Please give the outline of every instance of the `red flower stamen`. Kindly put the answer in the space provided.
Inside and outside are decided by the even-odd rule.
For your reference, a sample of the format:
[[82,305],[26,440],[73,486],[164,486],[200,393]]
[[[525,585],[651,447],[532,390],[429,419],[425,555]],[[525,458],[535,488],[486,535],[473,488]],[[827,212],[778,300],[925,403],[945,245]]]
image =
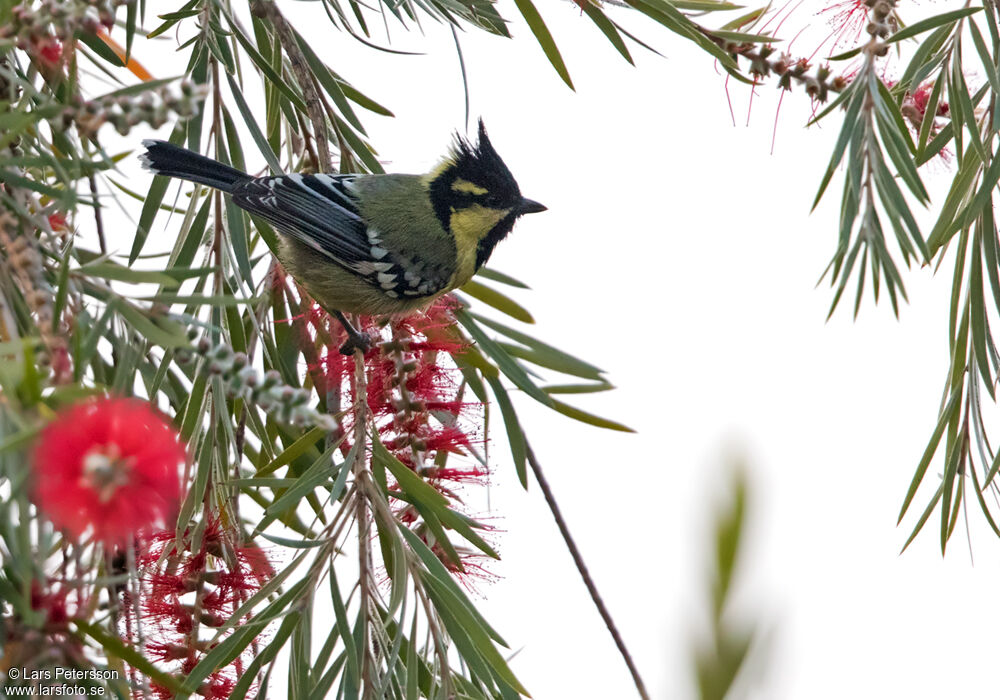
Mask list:
[[168,524],[180,497],[179,468],[185,458],[185,450],[172,426],[148,403],[137,399],[105,398],[78,404],[64,411],[42,431],[34,456],[35,500],[41,511],[69,537],[80,540],[89,532],[101,543],[123,545],[144,530]]

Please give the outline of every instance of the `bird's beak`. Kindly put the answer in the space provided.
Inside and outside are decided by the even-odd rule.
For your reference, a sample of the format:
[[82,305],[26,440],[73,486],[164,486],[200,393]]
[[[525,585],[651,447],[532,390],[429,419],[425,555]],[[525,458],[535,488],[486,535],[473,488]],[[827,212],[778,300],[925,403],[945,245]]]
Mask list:
[[517,208],[518,215],[543,212],[547,210],[547,207],[540,203],[523,197]]

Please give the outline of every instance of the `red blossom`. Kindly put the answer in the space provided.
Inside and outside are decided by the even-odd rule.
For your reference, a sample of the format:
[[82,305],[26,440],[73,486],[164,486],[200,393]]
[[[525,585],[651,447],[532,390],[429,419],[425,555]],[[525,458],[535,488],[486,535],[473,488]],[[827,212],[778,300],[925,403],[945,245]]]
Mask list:
[[[466,398],[462,376],[452,357],[465,351],[467,342],[457,329],[454,312],[461,304],[451,296],[441,297],[424,310],[378,324],[377,319],[361,317],[357,328],[373,338],[371,350],[363,357],[367,385],[366,402],[382,445],[398,460],[418,474],[454,504],[463,502],[455,490],[461,484],[486,484],[490,471],[475,456],[474,444],[483,440],[476,428],[482,423],[481,404]],[[309,373],[322,395],[339,397],[341,408],[354,404],[356,392],[355,359],[338,353],[346,337],[341,325],[299,289],[303,316],[292,321],[299,324],[303,353],[310,360]],[[488,581],[496,578],[480,563],[486,556],[481,553],[458,548],[460,563],[450,560],[445,549],[437,542],[430,546],[454,575],[470,588],[470,577]],[[393,499],[396,519],[424,538],[427,527],[418,510],[406,502]],[[352,435],[353,412],[348,412],[342,424],[346,435]],[[341,449],[347,452],[351,449],[350,439],[344,439]],[[398,484],[389,484],[390,495],[398,490]],[[476,459],[472,465],[462,464],[462,460]]]
[[498,580],[499,576],[489,569],[487,565],[494,560],[481,552],[462,547],[454,547],[459,557],[460,565],[453,561],[451,557],[440,543],[436,542],[429,548],[441,562],[469,592],[480,593],[477,583],[491,583]]
[[63,411],[43,430],[34,453],[34,498],[39,508],[56,527],[78,541],[89,532],[101,543],[123,545],[144,530],[164,525],[171,519],[180,495],[178,469],[185,459],[185,449],[169,422],[146,401],[127,398],[102,398],[77,404]]
[[37,55],[43,62],[49,66],[54,66],[58,64],[62,57],[63,47],[60,41],[54,37],[43,37],[36,42],[34,48]]
[[[934,81],[927,81],[921,85],[911,94],[904,100],[904,104],[908,101],[912,104],[922,119],[926,111],[930,96],[934,85]],[[949,106],[946,101],[940,100],[936,110],[936,116],[947,116],[949,113]]]
[[153,658],[162,662],[169,662],[183,660],[193,656],[194,652],[186,645],[169,642],[150,641],[145,646],[146,652]]
[[463,469],[433,467],[425,470],[424,475],[428,480],[447,481],[457,483],[472,483],[481,484],[487,481],[489,477],[489,471],[484,467],[478,466],[473,468]]
[[821,11],[820,14],[830,15],[828,20],[833,29],[832,35],[834,46],[852,42],[856,43],[860,38],[862,32],[867,24],[870,8],[865,0],[843,0]]
[[56,587],[52,582],[44,591],[42,585],[38,580],[32,580],[30,603],[32,610],[44,612],[46,616],[45,627],[46,631],[66,631],[68,622],[71,616],[68,610],[67,598],[70,590],[63,586]]
[[[934,81],[930,80],[923,83],[910,93],[905,94],[899,109],[915,133],[919,133],[922,129],[931,93],[934,87]],[[940,127],[937,121],[936,117],[948,117],[950,112],[949,105],[946,101],[940,99],[930,125],[930,136],[935,135]],[[948,150],[943,150],[938,154],[946,162],[949,158]]]
[[48,222],[53,231],[64,231],[68,230],[67,219],[66,215],[61,212],[56,212],[47,217]]
[[[179,539],[173,531],[158,531],[145,538],[137,558],[140,583],[138,607],[142,615],[146,653],[167,665],[171,673],[188,674],[212,647],[215,633],[232,618],[233,613],[269,579],[274,575],[274,569],[263,550],[253,544],[240,544],[238,533],[226,529],[218,518],[210,518],[199,528],[189,527]],[[205,698],[228,698],[248,660],[238,656],[226,666],[210,674],[197,692]],[[132,637],[130,630],[139,628],[128,619],[134,606],[122,605],[127,614],[124,623],[126,636]],[[153,686],[158,697],[172,698],[168,690]],[[252,644],[245,654],[254,653]]]

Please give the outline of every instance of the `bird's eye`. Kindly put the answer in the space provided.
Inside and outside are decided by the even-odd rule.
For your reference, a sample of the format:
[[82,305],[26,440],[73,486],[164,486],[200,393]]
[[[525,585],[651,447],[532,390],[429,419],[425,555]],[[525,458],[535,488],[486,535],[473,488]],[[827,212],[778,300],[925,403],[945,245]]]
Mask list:
[[491,193],[487,193],[484,198],[484,201],[487,206],[491,208],[502,208],[502,199],[499,194]]

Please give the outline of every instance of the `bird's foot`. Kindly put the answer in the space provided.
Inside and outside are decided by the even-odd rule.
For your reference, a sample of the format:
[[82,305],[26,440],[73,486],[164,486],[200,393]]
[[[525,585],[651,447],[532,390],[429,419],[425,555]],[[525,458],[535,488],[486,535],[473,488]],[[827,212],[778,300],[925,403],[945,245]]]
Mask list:
[[372,338],[368,333],[356,331],[352,334],[349,334],[348,339],[339,350],[340,354],[347,356],[354,354],[355,350],[360,350],[364,355],[371,349],[372,343]]

